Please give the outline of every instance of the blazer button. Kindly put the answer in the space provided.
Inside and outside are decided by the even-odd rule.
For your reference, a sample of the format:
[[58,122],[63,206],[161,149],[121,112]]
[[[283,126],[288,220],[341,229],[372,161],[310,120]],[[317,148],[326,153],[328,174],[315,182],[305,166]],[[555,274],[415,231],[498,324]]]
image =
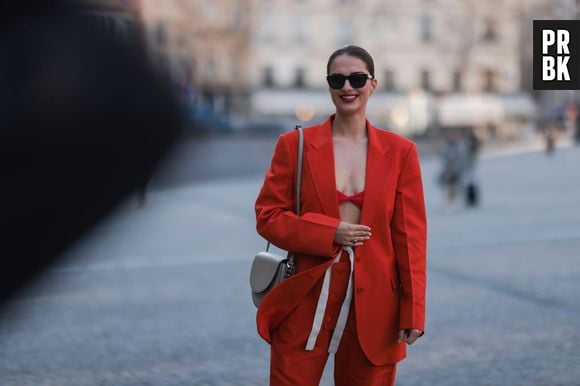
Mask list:
[[364,290],[362,287],[358,287],[356,290],[357,294],[362,294]]
[[327,322],[331,322],[332,321],[332,317],[331,316],[327,316],[326,319]]

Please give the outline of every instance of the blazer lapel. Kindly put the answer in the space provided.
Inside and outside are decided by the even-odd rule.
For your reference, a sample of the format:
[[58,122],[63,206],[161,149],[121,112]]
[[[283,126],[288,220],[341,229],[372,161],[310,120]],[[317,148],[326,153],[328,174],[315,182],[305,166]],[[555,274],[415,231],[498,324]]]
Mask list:
[[329,118],[319,126],[310,143],[311,146],[305,154],[316,191],[325,214],[335,218],[340,218],[340,213],[338,207],[338,201],[336,191],[335,172],[332,133],[331,118]]
[[371,225],[380,208],[384,204],[387,193],[389,177],[392,171],[392,154],[389,153],[389,147],[378,134],[378,130],[367,119],[367,127],[368,141],[367,160],[365,180],[365,194],[361,217],[361,224],[369,226]]

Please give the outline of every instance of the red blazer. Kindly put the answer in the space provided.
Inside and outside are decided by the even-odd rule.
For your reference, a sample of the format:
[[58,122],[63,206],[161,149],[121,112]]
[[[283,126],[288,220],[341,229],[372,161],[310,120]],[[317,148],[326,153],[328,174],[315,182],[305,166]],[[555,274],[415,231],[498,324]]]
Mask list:
[[[416,144],[396,134],[376,128],[367,121],[368,145],[364,201],[360,223],[371,227],[373,237],[355,250],[354,291],[357,333],[361,346],[370,361],[377,365],[398,362],[406,356],[406,344],[398,342],[399,329],[408,328],[424,329],[426,277],[426,216],[420,168]],[[284,319],[322,279],[323,274],[340,248],[333,240],[340,218],[336,189],[331,121],[332,116],[321,124],[304,129],[304,154],[301,195],[302,214],[293,213],[298,145],[298,132],[294,130],[280,136],[269,168],[255,205],[258,233],[278,247],[296,252],[297,274],[281,283],[265,297],[257,312],[258,333],[267,341],[271,342],[271,334]],[[310,329],[314,315],[305,317],[305,329]]]

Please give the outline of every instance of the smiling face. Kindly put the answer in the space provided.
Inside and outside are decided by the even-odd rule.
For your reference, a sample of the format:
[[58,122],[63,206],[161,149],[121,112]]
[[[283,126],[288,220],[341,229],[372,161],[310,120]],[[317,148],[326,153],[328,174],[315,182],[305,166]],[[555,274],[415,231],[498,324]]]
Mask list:
[[[333,89],[329,87],[331,98],[336,107],[337,114],[345,114],[349,115],[357,113],[365,114],[366,106],[369,96],[373,93],[376,88],[377,83],[376,79],[368,79],[362,88],[354,88],[347,79],[341,89]],[[356,73],[370,74],[365,62],[357,57],[346,54],[335,57],[332,61],[329,68],[329,75],[336,74],[340,74],[347,76]]]

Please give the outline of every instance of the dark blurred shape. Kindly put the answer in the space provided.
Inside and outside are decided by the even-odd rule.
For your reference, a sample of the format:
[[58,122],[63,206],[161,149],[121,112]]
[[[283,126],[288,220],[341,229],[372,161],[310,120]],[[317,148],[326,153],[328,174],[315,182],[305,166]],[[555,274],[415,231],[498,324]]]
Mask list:
[[546,155],[550,156],[554,154],[555,150],[555,145],[559,129],[555,123],[551,123],[543,128],[543,134],[545,142],[545,151]]
[[479,185],[476,176],[476,168],[481,147],[481,141],[472,128],[468,128],[465,140],[467,153],[466,160],[466,164],[464,174],[465,195],[464,195],[466,207],[471,208],[477,207],[479,204],[481,195]]
[[576,146],[580,146],[580,105],[577,101],[573,106],[572,112],[573,110],[574,114],[570,117],[571,119],[571,124],[573,132],[573,137],[574,143]]
[[0,303],[4,301],[58,257],[66,248],[115,207],[126,196],[145,184],[155,166],[180,133],[182,120],[178,105],[164,81],[151,66],[139,42],[121,42],[91,27],[86,14],[75,13],[70,2],[45,1],[41,2],[1,1],[0,6],[0,166],[1,174],[0,214],[4,228],[0,234],[1,265],[0,272]]
[[205,104],[183,103],[182,109],[183,108],[186,119],[186,129],[193,134],[198,134],[202,132],[211,133],[230,133],[236,130],[234,127],[228,120],[214,112],[209,105]]

